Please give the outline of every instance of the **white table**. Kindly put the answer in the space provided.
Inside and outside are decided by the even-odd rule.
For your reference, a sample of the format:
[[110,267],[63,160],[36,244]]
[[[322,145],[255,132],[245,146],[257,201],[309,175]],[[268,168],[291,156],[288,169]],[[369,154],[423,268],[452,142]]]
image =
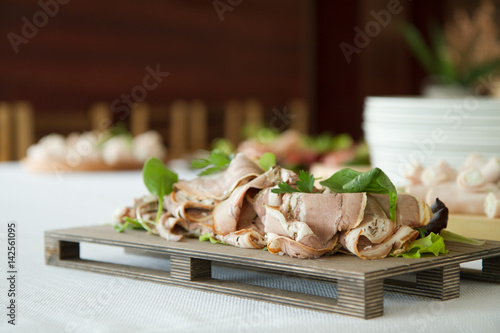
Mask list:
[[[384,316],[375,319],[365,320],[238,298],[206,292],[70,269],[46,266],[44,262],[44,231],[69,227],[90,226],[111,221],[112,212],[117,207],[130,204],[134,198],[146,193],[140,171],[121,172],[46,174],[30,174],[17,163],[1,163],[0,168],[0,269],[0,332],[260,332],[301,332],[332,331],[343,332],[471,332],[498,332],[500,328],[500,285],[462,280],[460,298],[444,302],[423,298],[390,293],[384,295]],[[7,294],[7,224],[13,220],[17,225],[17,246],[16,327],[7,323],[7,306],[10,299]],[[112,257],[116,254],[89,247],[85,252]],[[177,169],[182,178],[194,175],[181,167]],[[134,257],[136,263],[147,260],[140,257]]]

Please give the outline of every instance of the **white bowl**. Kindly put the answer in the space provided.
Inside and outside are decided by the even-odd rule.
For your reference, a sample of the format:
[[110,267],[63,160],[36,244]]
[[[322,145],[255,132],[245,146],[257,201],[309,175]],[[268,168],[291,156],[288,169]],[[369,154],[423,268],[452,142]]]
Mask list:
[[485,159],[495,156],[500,158],[500,99],[481,97],[449,98],[396,97],[366,97],[362,126],[370,151],[372,165],[379,167],[396,179],[401,180],[401,171],[405,163],[420,162],[424,167],[432,165],[442,159],[455,168],[460,168],[471,153],[476,152],[482,154]]

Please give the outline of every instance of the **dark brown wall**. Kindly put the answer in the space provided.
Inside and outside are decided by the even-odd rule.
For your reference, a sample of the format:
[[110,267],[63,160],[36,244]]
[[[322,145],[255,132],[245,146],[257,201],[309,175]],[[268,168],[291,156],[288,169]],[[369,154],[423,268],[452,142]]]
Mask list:
[[[398,20],[411,20],[423,29],[430,17],[442,18],[445,9],[449,11],[451,1],[420,0],[416,1],[399,0],[404,10],[391,18],[391,22],[348,62],[339,46],[343,42],[354,44],[355,28],[365,29],[366,23],[374,19],[370,11],[384,10],[392,0],[240,0],[151,0],[140,2],[129,0],[118,1],[74,0],[59,6],[59,12],[46,23],[28,43],[19,45],[19,53],[15,53],[7,37],[8,33],[22,34],[24,16],[30,21],[42,10],[36,1],[18,0],[0,2],[0,93],[0,100],[28,99],[34,103],[38,114],[49,116],[54,109],[74,110],[87,108],[93,102],[101,100],[112,102],[143,84],[147,66],[171,73],[157,88],[147,92],[146,101],[152,104],[164,104],[178,98],[200,98],[208,103],[210,109],[221,109],[226,99],[254,97],[262,100],[268,112],[275,108],[281,109],[291,98],[304,98],[311,103],[311,129],[315,132],[351,133],[357,138],[362,136],[361,124],[364,98],[371,95],[403,95],[418,94],[424,74],[412,57],[398,31]],[[222,22],[214,6],[215,2],[219,4],[240,3],[224,13]]]
[[[155,104],[167,103],[178,98],[199,98],[214,106],[221,106],[229,98],[257,98],[263,101],[267,109],[280,108],[290,99],[307,97],[310,82],[306,47],[311,38],[307,34],[307,8],[301,0],[244,1],[224,13],[222,21],[214,6],[214,1],[200,0],[153,0],[138,2],[133,0],[111,1],[91,1],[73,0],[59,7],[59,11],[25,44],[20,44],[17,55],[7,37],[10,31],[22,37],[23,16],[33,23],[33,15],[43,9],[34,1],[0,1],[1,40],[0,45],[0,100],[26,99],[33,102],[37,110],[44,113],[54,109],[82,109],[99,100],[112,102],[123,94],[129,94],[135,86],[142,85],[147,66],[171,73],[156,89],[147,92],[146,101]],[[239,3],[235,1],[222,0],[218,3]]]

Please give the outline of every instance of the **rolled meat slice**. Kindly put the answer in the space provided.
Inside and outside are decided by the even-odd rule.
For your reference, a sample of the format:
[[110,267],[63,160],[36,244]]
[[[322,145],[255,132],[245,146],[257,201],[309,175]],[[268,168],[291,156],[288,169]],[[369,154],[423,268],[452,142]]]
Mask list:
[[497,183],[500,179],[500,159],[496,157],[492,157],[489,161],[480,168],[485,183]]
[[194,222],[190,222],[181,218],[175,217],[168,213],[161,216],[156,225],[155,230],[159,235],[161,237],[168,241],[178,241],[185,237],[197,237],[204,233],[213,233],[213,229],[211,224],[202,223]]
[[184,234],[189,230],[188,222],[182,219],[174,217],[169,214],[163,214],[157,222],[155,228],[159,236],[164,239],[168,241],[178,241],[182,239]]
[[429,189],[426,198],[426,203],[431,206],[437,197],[438,198],[445,203],[451,213],[456,214],[460,213],[465,214],[484,214],[484,204],[487,194],[486,192],[471,192],[457,189],[455,182],[447,182],[442,184],[439,184]]
[[441,183],[455,180],[456,176],[456,171],[445,162],[441,160],[435,165],[431,167],[425,168],[422,172],[421,176],[421,180],[424,185],[429,186],[435,185]]
[[238,247],[243,248],[250,248],[261,249],[266,246],[266,240],[264,234],[251,229],[240,229],[240,230],[224,235],[215,235],[216,239],[228,244]]
[[364,236],[362,228],[357,228],[347,233],[343,233],[340,237],[340,242],[342,246],[354,254],[363,259],[379,259],[384,258],[391,253],[396,254],[407,252],[409,243],[416,239],[419,233],[418,231],[406,226],[402,226],[388,239],[379,244],[373,243],[371,242]]
[[[396,206],[396,221],[398,226],[403,225],[414,228],[426,226],[432,217],[432,212],[428,204],[419,198],[410,194],[400,193],[398,195]],[[387,216],[390,216],[389,200],[389,196],[384,194],[368,194],[369,198],[374,198],[379,204]]]
[[167,210],[175,217],[187,220],[191,222],[207,222],[212,220],[212,211],[215,205],[215,201],[211,199],[207,199],[199,201],[189,197],[183,191],[174,191],[169,195],[164,197],[164,204]]
[[490,218],[495,218],[500,217],[500,192],[491,192],[486,195],[486,197],[484,203],[484,213]]
[[476,152],[469,154],[462,168],[460,169],[462,170],[470,168],[481,168],[484,166],[486,162],[481,154],[480,154]]
[[291,257],[302,258],[302,259],[317,258],[328,253],[333,253],[337,251],[339,247],[337,246],[338,242],[338,234],[331,240],[322,248],[314,248],[304,244],[292,239],[287,236],[282,236],[272,233],[268,233],[267,236],[268,240],[267,245],[268,251],[275,254],[286,254]]
[[481,192],[485,190],[486,183],[482,172],[479,168],[469,167],[459,172],[456,181],[457,186],[461,189],[466,191],[475,192]]
[[424,170],[424,168],[421,163],[417,162],[415,163],[408,163],[404,168],[403,177],[408,180],[411,184],[420,184],[422,181],[422,174]]

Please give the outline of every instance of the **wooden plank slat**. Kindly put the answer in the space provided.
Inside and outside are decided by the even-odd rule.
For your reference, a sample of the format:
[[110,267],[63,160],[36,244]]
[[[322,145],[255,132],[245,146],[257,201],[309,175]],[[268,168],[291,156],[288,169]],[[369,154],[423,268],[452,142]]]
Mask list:
[[263,113],[264,113],[262,104],[256,99],[249,99],[244,102],[245,113],[244,126],[253,126],[257,127],[263,126],[263,118],[264,120]]
[[305,134],[309,133],[309,128],[310,118],[309,111],[306,104],[304,100],[298,99],[294,99],[289,104],[288,111],[291,115],[291,119],[290,128],[298,131],[301,133]]
[[189,148],[192,152],[201,149],[205,149],[209,148],[208,136],[207,129],[208,131],[207,116],[207,109],[205,105],[201,100],[195,100],[190,103],[189,120]]
[[144,102],[139,103],[131,110],[129,124],[131,133],[134,137],[140,134],[144,133],[150,129],[150,122],[151,114],[150,109],[148,104]]
[[188,146],[187,147],[188,133],[188,112],[189,108],[186,102],[182,100],[178,100],[172,103],[170,112],[170,116],[171,124],[170,122],[169,158],[175,158],[180,157],[187,152]]
[[12,156],[12,144],[11,121],[11,116],[10,107],[8,103],[4,102],[0,102],[0,161],[7,161],[11,160]]
[[224,136],[235,146],[237,146],[241,140],[241,131],[243,126],[244,118],[244,110],[243,105],[240,101],[236,100],[231,100],[226,103],[225,111],[224,128]]
[[108,103],[102,102],[97,102],[90,107],[88,111],[91,125],[91,129],[97,131],[102,132],[109,128],[112,123],[112,118],[110,106]]
[[26,152],[29,146],[34,143],[34,113],[32,105],[28,102],[24,101],[19,101],[14,104],[13,108],[15,123],[15,150],[16,148],[15,156],[16,160],[20,160],[26,157]]

